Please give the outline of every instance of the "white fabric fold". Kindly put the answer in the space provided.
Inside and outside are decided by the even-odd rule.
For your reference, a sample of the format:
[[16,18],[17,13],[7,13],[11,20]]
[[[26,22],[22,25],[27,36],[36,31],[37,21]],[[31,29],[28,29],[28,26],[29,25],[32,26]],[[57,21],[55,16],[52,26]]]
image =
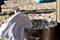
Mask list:
[[31,28],[32,26],[31,22],[28,17],[29,16],[27,16],[23,13],[19,13],[18,11],[18,13],[10,17],[7,22],[2,25],[0,29],[0,36],[7,38],[9,39],[7,40],[24,40],[24,28]]

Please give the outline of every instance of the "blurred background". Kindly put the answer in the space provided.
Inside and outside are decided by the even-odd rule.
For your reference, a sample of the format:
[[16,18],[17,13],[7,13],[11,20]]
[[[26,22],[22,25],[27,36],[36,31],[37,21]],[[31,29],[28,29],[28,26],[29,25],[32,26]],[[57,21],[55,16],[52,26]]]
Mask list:
[[[40,2],[39,0],[36,1],[36,0],[4,0],[4,4],[3,5],[1,5],[1,12],[0,12],[0,27],[4,23],[4,20],[5,20],[11,16],[14,15],[13,10],[12,10],[15,6],[18,6],[19,9],[20,9],[21,12],[25,12],[29,18],[32,21],[33,24],[34,22],[37,24],[35,26],[38,26],[38,23],[40,19],[46,19],[47,20],[49,19],[49,20],[56,20],[56,0],[50,0],[49,3],[48,0],[45,1],[43,2],[43,1]],[[60,26],[59,22],[58,25],[56,27],[45,29],[44,30],[43,29],[42,30],[36,30],[36,32],[35,33],[37,33],[37,36],[39,34],[43,36],[39,36],[40,39],[37,39],[37,37],[36,37],[36,39],[29,39],[29,40],[58,40],[58,35],[59,35],[59,26]],[[28,31],[30,31],[30,30],[25,31],[30,35],[28,32]],[[38,22],[36,22],[32,20],[37,20]],[[34,30],[33,30],[31,35],[33,34]],[[0,40],[6,40],[2,38]],[[43,31],[41,32],[41,31]],[[41,37],[43,37],[41,38]],[[31,32],[30,32],[31,33]],[[25,35],[26,36],[26,35]],[[28,35],[27,35],[28,36]],[[35,38],[35,37],[34,37]],[[28,38],[27,39],[28,39]]]

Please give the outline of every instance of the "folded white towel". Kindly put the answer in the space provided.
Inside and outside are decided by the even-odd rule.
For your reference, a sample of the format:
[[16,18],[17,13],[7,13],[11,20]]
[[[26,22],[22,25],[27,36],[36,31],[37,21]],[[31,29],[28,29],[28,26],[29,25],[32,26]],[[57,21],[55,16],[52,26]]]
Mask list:
[[0,36],[8,38],[8,40],[24,40],[24,27],[27,28],[31,28],[32,26],[32,25],[29,19],[25,14],[21,13],[18,12],[18,13],[9,18],[7,22],[3,24],[1,28],[0,29]]

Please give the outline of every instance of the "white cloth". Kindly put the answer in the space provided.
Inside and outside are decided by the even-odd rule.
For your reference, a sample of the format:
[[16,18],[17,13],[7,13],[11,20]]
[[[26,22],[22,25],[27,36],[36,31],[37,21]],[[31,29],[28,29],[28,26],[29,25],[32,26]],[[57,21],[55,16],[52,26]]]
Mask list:
[[8,40],[24,40],[24,27],[27,28],[31,28],[32,26],[32,25],[29,19],[25,14],[21,13],[18,13],[14,15],[9,18],[6,23],[4,23],[0,29],[0,36],[8,38]]

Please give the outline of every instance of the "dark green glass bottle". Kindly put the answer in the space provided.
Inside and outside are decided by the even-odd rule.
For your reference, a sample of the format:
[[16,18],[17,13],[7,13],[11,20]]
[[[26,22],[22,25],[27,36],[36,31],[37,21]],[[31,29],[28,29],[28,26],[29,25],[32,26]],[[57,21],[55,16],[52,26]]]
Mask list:
[[33,0],[37,3],[41,3],[52,2],[57,1],[55,0]]

